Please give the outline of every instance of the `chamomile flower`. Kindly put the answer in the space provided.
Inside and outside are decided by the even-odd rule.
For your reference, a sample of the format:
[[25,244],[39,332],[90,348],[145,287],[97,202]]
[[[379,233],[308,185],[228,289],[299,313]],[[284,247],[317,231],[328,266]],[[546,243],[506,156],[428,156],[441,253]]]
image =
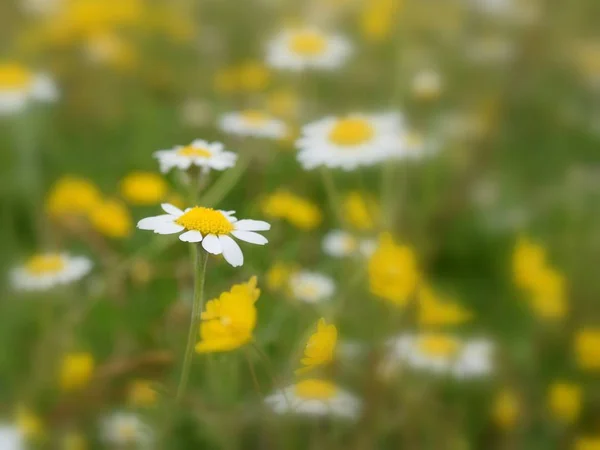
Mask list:
[[186,146],[177,146],[171,149],[154,152],[154,156],[159,162],[161,172],[166,173],[175,168],[182,170],[186,170],[193,166],[201,167],[205,172],[212,169],[221,171],[234,166],[238,157],[234,152],[225,151],[222,143],[210,143],[199,139]]
[[0,116],[21,112],[30,101],[52,102],[56,100],[58,96],[58,91],[54,83],[48,75],[32,73],[25,67],[18,64],[10,63],[0,64]]
[[299,300],[309,303],[317,303],[331,298],[335,291],[335,282],[329,277],[320,273],[305,271],[299,271],[290,276],[289,286],[293,297]]
[[294,71],[301,71],[307,69],[316,69],[333,70],[343,65],[351,54],[351,46],[345,38],[339,35],[328,34],[314,28],[297,28],[283,31],[268,44],[266,60],[270,66],[280,69],[286,69]]
[[0,449],[5,450],[25,450],[25,441],[24,437],[22,433],[17,426],[4,424],[0,424]]
[[276,140],[284,139],[288,134],[288,128],[284,122],[273,117],[267,113],[257,110],[245,110],[245,111],[225,113],[220,120],[220,128],[228,134],[245,137],[251,137],[264,138]]
[[58,285],[63,285],[72,283],[82,278],[89,273],[92,267],[91,261],[85,257],[77,256],[72,256],[65,253],[40,253],[31,257],[21,266],[16,268],[11,272],[10,277],[13,285],[15,289],[26,291],[40,291],[49,289]]
[[305,379],[272,394],[265,399],[265,403],[277,414],[284,414],[291,413],[312,416],[333,416],[346,419],[357,419],[361,411],[362,403],[357,397],[328,381],[319,379]]
[[101,427],[101,437],[106,444],[120,447],[133,448],[137,447],[146,448],[150,446],[153,440],[153,433],[151,428],[136,414],[124,412],[117,412],[103,420]]
[[360,239],[345,231],[341,230],[332,230],[324,236],[322,244],[323,250],[327,255],[337,258],[347,257],[358,253],[366,256],[370,256],[377,244],[371,239]]
[[255,231],[268,231],[271,226],[267,222],[247,219],[239,220],[233,216],[234,211],[224,211],[198,206],[189,208],[184,211],[168,203],[163,203],[162,207],[166,214],[158,216],[145,218],[138,222],[137,227],[143,230],[151,230],[158,234],[173,234],[183,232],[179,237],[180,241],[195,243],[202,242],[202,247],[209,253],[216,255],[222,254],[226,261],[234,267],[241,266],[244,260],[241,249],[231,236],[243,241],[260,245],[266,244],[269,240]]
[[350,171],[362,166],[370,166],[381,162],[386,159],[398,144],[398,137],[400,126],[399,116],[388,114],[380,115],[352,114],[344,117],[328,117],[304,126],[301,131],[301,136],[296,142],[296,146],[299,150],[297,158],[304,169],[309,170],[322,166]]

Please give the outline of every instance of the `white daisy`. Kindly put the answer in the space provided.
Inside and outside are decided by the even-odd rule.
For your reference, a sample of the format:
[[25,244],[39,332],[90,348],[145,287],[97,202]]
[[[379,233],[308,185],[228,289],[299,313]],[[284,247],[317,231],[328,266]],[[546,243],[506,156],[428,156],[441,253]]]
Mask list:
[[269,240],[255,231],[268,231],[271,226],[267,222],[247,219],[239,220],[233,216],[234,211],[224,211],[198,206],[187,209],[183,211],[168,203],[163,203],[162,208],[167,214],[143,219],[138,222],[137,227],[143,230],[151,230],[158,234],[171,234],[183,232],[179,237],[180,241],[196,243],[202,242],[202,247],[209,253],[216,255],[222,254],[226,261],[234,267],[241,266],[244,261],[241,249],[231,236],[243,241],[260,245],[266,244]]
[[317,303],[331,298],[335,291],[335,284],[331,278],[325,275],[319,273],[306,271],[300,271],[293,274],[289,281],[289,286],[293,296],[297,299],[309,303]]
[[493,346],[490,341],[483,339],[464,340],[448,333],[424,333],[401,336],[390,341],[391,350],[389,363],[405,363],[411,368],[439,374],[449,374],[458,378],[467,378],[483,376],[489,374],[493,367]]
[[261,138],[265,138],[277,140],[285,138],[288,134],[288,128],[285,123],[264,112],[256,110],[244,110],[246,111],[228,113],[223,115],[220,120],[220,128],[225,132],[234,135],[246,137],[248,136]]
[[265,403],[270,406],[275,413],[280,414],[291,413],[314,416],[334,416],[354,420],[359,417],[362,406],[361,401],[355,396],[349,393],[330,382],[318,379],[306,379],[272,394],[265,398]]
[[193,166],[201,167],[205,171],[212,169],[221,171],[234,166],[238,157],[234,152],[225,151],[222,143],[209,143],[203,140],[195,140],[187,146],[177,146],[172,149],[156,151],[153,155],[159,162],[161,172],[166,173],[175,167],[182,170],[186,170]]
[[45,74],[35,74],[29,71],[28,69],[17,64],[0,64],[0,115],[6,115],[16,113],[22,111],[30,101],[51,102],[55,101],[58,97],[58,91],[55,84],[49,76]]
[[346,62],[351,53],[351,47],[348,41],[342,36],[328,34],[313,28],[300,28],[302,29],[285,30],[278,35],[268,44],[266,60],[270,66],[280,69],[287,69],[295,71],[301,71],[308,68],[331,70],[336,69]]
[[19,290],[30,291],[39,291],[49,289],[55,286],[60,285],[69,284],[82,278],[89,273],[92,267],[92,263],[88,258],[79,256],[73,256],[63,253],[41,253],[33,256],[27,260],[23,266],[13,269],[10,275],[11,280],[14,287]]
[[25,450],[25,441],[21,431],[20,431],[18,427],[12,425],[0,424],[0,450]]
[[332,230],[323,237],[323,250],[327,255],[338,258],[346,257],[358,253],[362,254],[366,256],[370,256],[376,246],[376,242],[372,239],[359,239],[347,232],[342,230]]
[[352,114],[345,117],[329,117],[307,125],[302,128],[300,138],[296,141],[296,145],[299,150],[297,157],[302,166],[308,170],[321,166],[332,168],[340,168],[348,171],[353,170],[360,166],[370,166],[381,162],[398,146],[398,136],[402,127],[402,121],[399,115],[395,114],[372,115],[358,114]]
[[132,448],[136,446],[144,448],[150,447],[153,441],[153,430],[137,415],[132,413],[122,412],[115,412],[104,420],[101,425],[101,437],[106,444],[122,447]]

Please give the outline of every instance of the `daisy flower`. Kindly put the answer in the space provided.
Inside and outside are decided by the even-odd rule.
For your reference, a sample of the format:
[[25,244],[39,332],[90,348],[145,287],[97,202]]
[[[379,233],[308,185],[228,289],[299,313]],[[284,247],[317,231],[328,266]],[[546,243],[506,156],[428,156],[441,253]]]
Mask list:
[[309,303],[317,303],[331,298],[335,291],[335,284],[331,278],[325,275],[319,273],[306,271],[299,271],[290,276],[289,286],[293,297],[299,300]]
[[132,446],[149,447],[153,440],[153,434],[151,429],[147,424],[142,421],[138,415],[132,413],[122,412],[116,412],[105,419],[101,425],[101,434],[103,441],[112,446],[125,447],[129,448]]
[[340,388],[333,383],[319,379],[306,379],[272,394],[265,399],[265,403],[272,408],[275,413],[280,414],[292,413],[311,416],[334,416],[346,419],[357,419],[361,411],[361,401],[354,395]]
[[301,71],[307,69],[318,69],[333,70],[343,65],[351,54],[351,47],[349,43],[344,37],[325,33],[314,28],[300,28],[296,29],[284,30],[268,44],[266,60],[269,65],[279,69],[286,69],[294,71]]
[[76,281],[82,278],[89,273],[92,267],[92,262],[87,258],[79,256],[72,256],[65,253],[40,253],[31,257],[21,266],[14,269],[11,273],[10,277],[13,285],[16,289],[26,291],[40,291],[49,289],[55,286],[68,284]]
[[304,126],[301,131],[301,136],[295,143],[299,151],[297,157],[304,169],[309,170],[322,166],[333,168],[340,168],[347,171],[353,170],[361,166],[370,166],[379,163],[388,157],[389,153],[397,146],[401,122],[400,117],[394,114],[376,115],[352,114],[345,117],[328,117]]
[[184,211],[168,203],[163,203],[162,207],[166,214],[158,216],[145,218],[138,222],[137,227],[143,230],[151,230],[158,234],[173,234],[183,232],[179,237],[181,241],[194,243],[202,242],[202,247],[209,253],[216,255],[222,254],[226,261],[234,267],[241,266],[244,260],[241,249],[231,236],[243,241],[260,245],[266,244],[269,240],[255,231],[268,231],[271,226],[267,222],[247,219],[239,220],[233,216],[234,211],[224,211],[198,206],[189,208]]
[[0,449],[5,450],[25,450],[25,444],[23,435],[19,428],[13,425],[2,424],[0,427]]
[[246,110],[244,111],[226,113],[221,117],[219,125],[224,132],[234,135],[245,137],[251,137],[264,138],[276,140],[284,139],[288,134],[288,128],[285,123],[264,112],[257,110]]
[[35,74],[18,64],[7,63],[5,64],[0,64],[0,115],[6,115],[16,113],[23,110],[31,100],[35,100],[43,102],[52,102],[56,100],[58,96],[58,92],[56,87],[50,77],[44,74]]
[[325,235],[322,242],[323,250],[327,255],[337,258],[346,257],[358,253],[366,256],[370,256],[376,247],[375,241],[371,239],[359,239],[347,232],[342,230],[333,230]]
[[166,173],[170,171],[174,167],[182,170],[186,170],[193,166],[201,167],[205,172],[212,169],[221,171],[234,166],[238,157],[234,152],[225,151],[222,143],[209,143],[203,140],[198,139],[186,146],[177,146],[171,149],[157,151],[153,155],[159,162],[161,172]]

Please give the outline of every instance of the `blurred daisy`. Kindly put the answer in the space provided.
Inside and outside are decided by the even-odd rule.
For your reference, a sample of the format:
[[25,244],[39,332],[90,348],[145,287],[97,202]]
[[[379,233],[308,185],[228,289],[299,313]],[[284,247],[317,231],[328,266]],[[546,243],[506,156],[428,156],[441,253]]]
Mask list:
[[399,117],[395,115],[375,115],[353,114],[345,117],[328,117],[304,126],[301,131],[301,136],[296,142],[296,146],[299,150],[297,157],[304,169],[310,170],[320,166],[325,166],[331,168],[340,168],[348,171],[353,170],[360,166],[369,166],[384,161],[397,144],[397,136],[399,135],[400,123]]
[[288,128],[285,123],[264,112],[256,110],[244,110],[246,111],[226,113],[220,118],[220,128],[225,132],[234,135],[245,137],[252,137],[265,138],[277,140],[284,139],[288,134]]
[[317,322],[317,330],[310,336],[305,348],[303,357],[301,360],[302,368],[296,370],[295,374],[301,374],[312,370],[317,367],[329,364],[334,358],[338,335],[337,328],[332,324],[328,324],[323,317]]
[[172,168],[178,168],[182,170],[186,170],[193,166],[200,167],[206,172],[212,169],[221,171],[234,166],[238,157],[234,152],[225,151],[222,143],[209,143],[203,140],[195,140],[187,146],[177,146],[172,149],[166,150],[161,150],[154,153],[154,156],[159,162],[161,172],[165,173],[169,172]]
[[429,100],[436,99],[440,95],[443,85],[441,76],[437,71],[431,70],[422,70],[413,77],[411,89],[415,97],[422,100]]
[[168,185],[164,179],[159,175],[151,172],[143,172],[138,171],[128,174],[121,182],[121,192],[124,199],[134,205],[154,205],[159,203],[164,200],[168,192]]
[[289,286],[293,297],[299,300],[309,303],[317,303],[331,298],[335,290],[335,284],[331,278],[325,275],[319,273],[306,271],[298,271],[290,276]]
[[493,346],[490,341],[483,339],[476,339],[465,341],[448,333],[421,333],[414,335],[403,335],[390,341],[392,351],[391,358],[397,362],[406,364],[411,368],[439,374],[450,374],[459,379],[485,376],[491,372],[493,364],[492,360]]
[[288,387],[269,396],[265,399],[265,403],[270,406],[275,413],[280,414],[291,413],[314,416],[333,416],[348,419],[357,419],[361,410],[361,402],[357,397],[340,388],[331,382],[319,379],[306,379]]
[[104,442],[112,446],[116,446],[126,448],[131,448],[137,446],[145,448],[151,446],[153,439],[153,433],[151,427],[144,423],[137,414],[122,412],[117,412],[103,420],[101,427],[101,436]]
[[23,110],[31,100],[45,102],[54,102],[58,97],[58,91],[54,83],[49,76],[42,74],[35,74],[31,72],[26,68],[18,64],[8,63],[0,64],[0,116],[16,113]]
[[368,239],[359,239],[347,232],[342,230],[333,230],[325,235],[322,242],[323,250],[327,255],[338,258],[345,257],[356,254],[362,254],[366,256],[370,256],[376,247],[375,241]]
[[25,450],[25,442],[24,437],[18,427],[12,425],[0,424],[0,449],[5,450]]
[[65,253],[41,253],[33,256],[28,259],[23,266],[15,268],[11,273],[11,280],[14,287],[19,290],[30,291],[37,291],[46,290],[58,285],[65,285],[76,281],[82,278],[89,273],[92,267],[91,261],[87,258],[79,256],[72,256]]
[[333,70],[345,63],[351,52],[351,47],[348,41],[341,36],[328,34],[313,28],[301,28],[285,30],[275,37],[268,45],[266,58],[269,65],[279,69],[287,69],[295,71],[301,71],[305,69],[320,69]]
[[234,267],[241,266],[244,260],[242,251],[237,243],[233,240],[231,236],[243,241],[260,245],[266,244],[269,240],[255,231],[268,231],[271,226],[267,222],[254,220],[239,220],[233,216],[233,211],[224,211],[198,206],[189,208],[184,211],[168,203],[163,203],[162,208],[167,214],[143,219],[137,223],[137,227],[143,230],[151,230],[158,234],[173,234],[183,232],[179,237],[180,241],[197,243],[202,241],[202,247],[209,253],[216,255],[222,254],[226,261]]

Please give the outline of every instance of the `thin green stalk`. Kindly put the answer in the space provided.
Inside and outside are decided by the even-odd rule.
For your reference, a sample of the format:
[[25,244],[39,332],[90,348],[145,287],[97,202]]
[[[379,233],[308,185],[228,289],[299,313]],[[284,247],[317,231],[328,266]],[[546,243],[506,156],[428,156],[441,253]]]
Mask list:
[[337,190],[332,174],[330,170],[326,168],[322,168],[321,171],[323,182],[331,209],[335,216],[339,226],[343,226],[343,218],[340,209],[341,202],[339,193]]
[[181,401],[186,389],[188,382],[195,344],[195,339],[200,323],[204,300],[204,293],[205,277],[208,258],[208,253],[203,251],[199,248],[201,244],[196,244],[192,246],[195,254],[195,280],[193,306],[188,337],[182,368],[179,385],[177,390],[176,399],[177,404]]
[[242,177],[249,165],[249,158],[240,158],[234,167],[223,174],[201,198],[203,206],[211,207],[220,203],[237,184],[240,178]]

